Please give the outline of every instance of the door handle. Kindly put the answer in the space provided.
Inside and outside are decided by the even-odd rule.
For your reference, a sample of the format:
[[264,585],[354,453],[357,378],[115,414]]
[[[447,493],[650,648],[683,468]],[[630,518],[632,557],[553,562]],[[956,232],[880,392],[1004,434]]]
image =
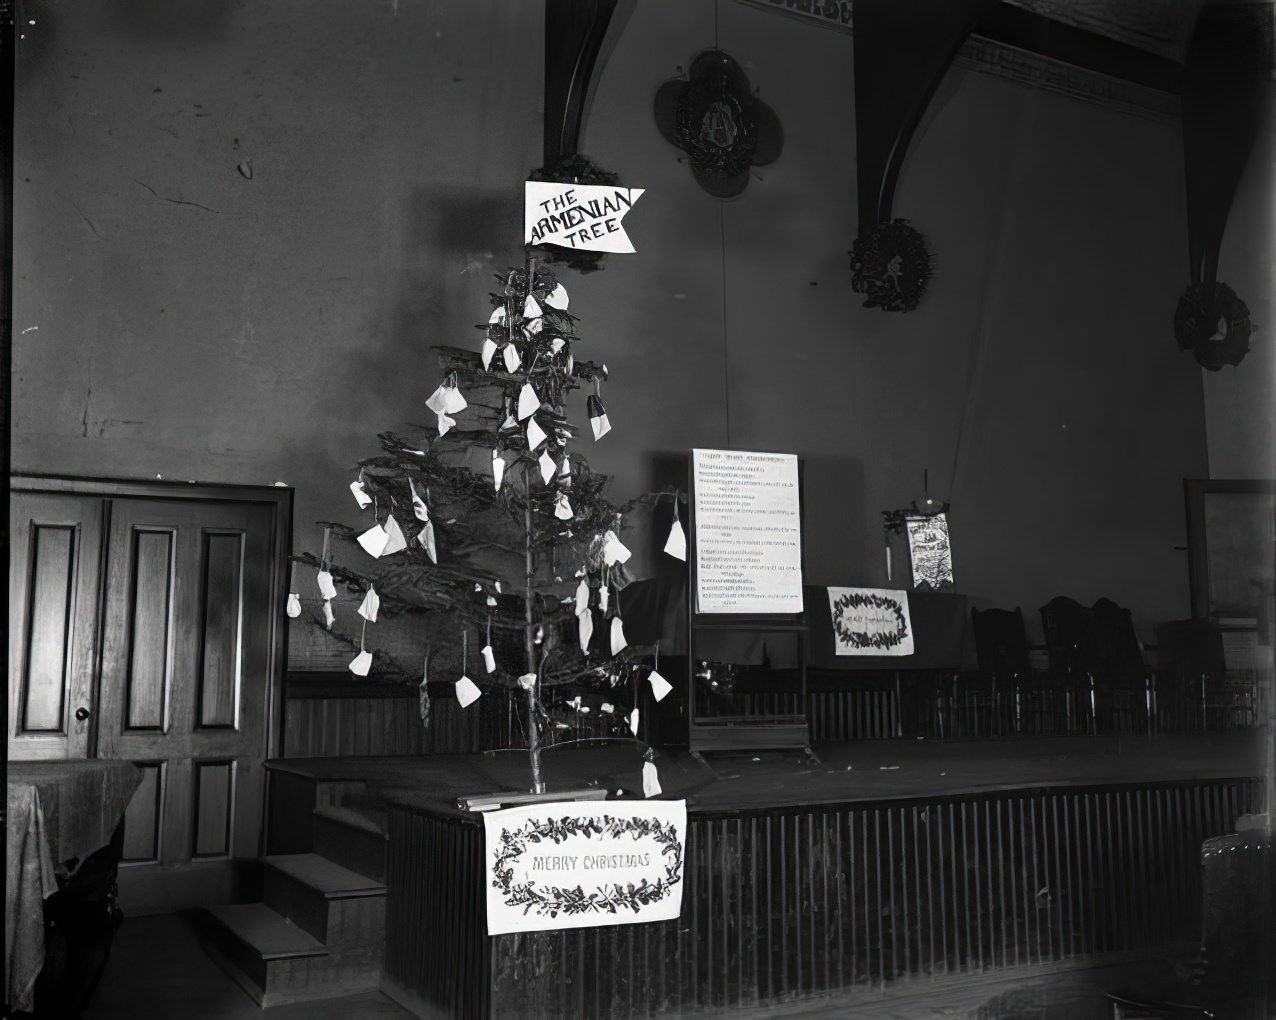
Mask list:
[[81,706],[75,711],[75,718],[79,721],[85,721],[90,717],[91,712],[88,708]]

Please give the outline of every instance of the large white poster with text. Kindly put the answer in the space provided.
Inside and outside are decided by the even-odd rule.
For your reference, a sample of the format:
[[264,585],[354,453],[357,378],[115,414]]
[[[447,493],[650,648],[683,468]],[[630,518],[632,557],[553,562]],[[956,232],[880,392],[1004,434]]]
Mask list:
[[634,801],[550,802],[490,812],[484,815],[487,889],[487,930],[489,935],[666,920],[680,916],[686,824],[686,801]]
[[801,529],[798,463],[796,455],[786,454],[694,449],[693,454],[696,608],[697,613],[784,614],[803,612]]

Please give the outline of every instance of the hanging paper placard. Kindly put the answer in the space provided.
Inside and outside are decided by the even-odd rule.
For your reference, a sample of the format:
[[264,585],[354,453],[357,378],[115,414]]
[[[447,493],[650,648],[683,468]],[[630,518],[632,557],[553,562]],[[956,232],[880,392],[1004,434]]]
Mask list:
[[335,615],[331,605],[331,601],[325,600],[323,604],[323,613],[326,627],[330,631],[335,621]]
[[489,320],[489,324],[499,324],[504,322],[506,317],[506,312],[504,306],[497,306],[490,315]]
[[481,696],[481,691],[475,683],[467,676],[463,675],[454,685],[457,700],[461,708],[466,708]]
[[366,677],[370,669],[372,662],[372,653],[365,650],[359,653],[349,664],[348,668],[353,674]]
[[666,679],[653,669],[648,677],[655,700],[659,703],[672,690],[672,686]]
[[416,518],[421,521],[429,521],[430,519],[427,506],[418,493],[413,482],[409,478],[411,500]]
[[337,595],[332,575],[328,570],[322,570],[318,572],[316,580],[321,595],[325,600],[334,598]]
[[635,250],[622,225],[623,217],[646,190],[606,186],[527,181],[525,185],[525,244],[551,244],[572,249],[632,254]]
[[654,762],[648,761],[643,764],[643,789],[645,797],[650,798],[659,795],[662,791],[659,781],[657,768]]
[[550,802],[484,813],[488,935],[677,919],[681,910],[686,830],[685,800],[640,802]]
[[913,576],[913,586],[917,588],[928,587],[935,590],[952,591],[954,583],[949,532],[946,513],[930,516],[905,518]]
[[562,520],[571,520],[574,515],[572,507],[566,494],[560,492],[556,498],[554,514],[557,519]]
[[533,295],[529,293],[526,298],[523,310],[523,315],[525,319],[535,319],[541,317],[542,313],[540,306],[536,301]]
[[400,527],[392,515],[387,518],[385,527],[386,543],[381,552],[382,556],[389,555],[401,551],[407,547],[407,541]]
[[354,481],[350,484],[350,488],[357,502],[360,509],[364,509],[371,504],[372,498],[366,492],[362,479]]
[[369,622],[375,623],[380,602],[379,597],[375,591],[374,587],[370,586],[358,610],[358,614]]
[[554,289],[545,299],[545,303],[551,307],[560,310],[566,310],[569,306],[569,297],[567,292],[562,284],[558,283]]
[[617,616],[612,618],[612,622],[610,632],[610,640],[611,652],[613,655],[617,654],[627,646],[627,640],[625,636],[621,617]]
[[527,429],[527,439],[529,451],[533,451],[543,443],[547,437],[546,433],[542,429],[537,422],[535,418],[531,418],[528,422]]
[[493,485],[496,491],[499,491],[502,485],[506,465],[499,451],[493,450],[492,457]]
[[293,618],[299,617],[301,613],[301,605],[299,597],[296,593],[290,592],[288,597],[286,610],[288,617]]
[[574,613],[578,616],[587,610],[589,598],[589,587],[587,581],[582,579],[577,586],[575,597],[575,606]]
[[914,654],[914,640],[909,614],[907,592],[884,589],[829,587],[828,591],[835,655],[903,656]]
[[384,528],[380,524],[375,524],[357,537],[357,541],[366,552],[375,558],[379,558],[386,549],[388,537]]
[[687,556],[686,537],[681,522],[675,517],[669,534],[663,548],[665,553],[685,562]]
[[599,440],[611,430],[608,415],[599,397],[591,394],[587,399],[587,409],[591,424],[591,428],[595,441]]
[[422,547],[430,558],[431,562],[437,564],[437,551],[436,547],[433,522],[427,521],[417,537],[417,541]]
[[484,340],[481,351],[481,360],[485,371],[490,370],[490,363],[497,350],[496,344],[489,338]]
[[495,671],[496,667],[493,650],[490,645],[485,645],[481,650],[481,654],[484,662],[485,670],[489,674]]
[[587,654],[594,627],[591,611],[587,610],[579,615],[579,636],[582,653]]
[[543,482],[547,485],[554,476],[557,466],[547,450],[542,452],[538,462]]
[[639,709],[635,708],[629,713],[628,722],[632,734],[636,737],[638,735],[640,715]]
[[507,344],[503,352],[503,360],[508,373],[512,373],[516,372],[522,362],[518,352],[513,344]]
[[696,612],[703,613],[737,613],[762,614],[802,612],[801,527],[797,456],[785,454],[695,449],[693,453]]
[[516,418],[521,421],[531,416],[540,408],[541,402],[534,389],[529,383],[525,383],[521,388],[518,399]]

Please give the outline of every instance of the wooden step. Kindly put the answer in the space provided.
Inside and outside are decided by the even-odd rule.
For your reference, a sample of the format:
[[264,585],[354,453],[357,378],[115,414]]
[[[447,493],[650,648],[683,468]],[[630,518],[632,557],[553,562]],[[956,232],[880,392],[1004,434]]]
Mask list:
[[314,937],[261,903],[209,907],[203,912],[210,922],[205,927],[205,948],[211,958],[262,1007],[297,999],[287,993],[301,971],[308,971],[316,961],[321,969],[329,956],[327,948]]
[[386,813],[384,807],[360,806],[322,806],[314,809],[312,821],[313,847],[314,851],[356,872],[378,880],[384,880],[388,837],[385,824]]
[[365,950],[379,961],[384,943],[385,887],[382,883],[344,867],[317,853],[263,857],[263,899],[266,905],[324,944],[333,952]]

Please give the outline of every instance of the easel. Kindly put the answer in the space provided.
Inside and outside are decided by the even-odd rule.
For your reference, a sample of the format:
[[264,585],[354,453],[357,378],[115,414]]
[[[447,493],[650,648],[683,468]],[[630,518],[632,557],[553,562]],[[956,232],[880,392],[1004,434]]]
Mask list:
[[[688,461],[687,481],[689,497],[687,503],[687,564],[688,582],[686,599],[687,649],[687,703],[688,747],[692,756],[705,767],[710,768],[703,755],[714,752],[798,750],[818,766],[819,760],[810,746],[810,732],[806,709],[807,695],[808,630],[804,613],[766,614],[699,613],[698,608],[696,533],[696,493],[694,454]],[[698,653],[697,636],[726,633],[773,634],[795,639],[797,649],[798,711],[763,718],[756,715],[722,716],[697,715],[696,700],[697,663],[702,658]],[[801,465],[799,461],[798,496],[801,505]]]

